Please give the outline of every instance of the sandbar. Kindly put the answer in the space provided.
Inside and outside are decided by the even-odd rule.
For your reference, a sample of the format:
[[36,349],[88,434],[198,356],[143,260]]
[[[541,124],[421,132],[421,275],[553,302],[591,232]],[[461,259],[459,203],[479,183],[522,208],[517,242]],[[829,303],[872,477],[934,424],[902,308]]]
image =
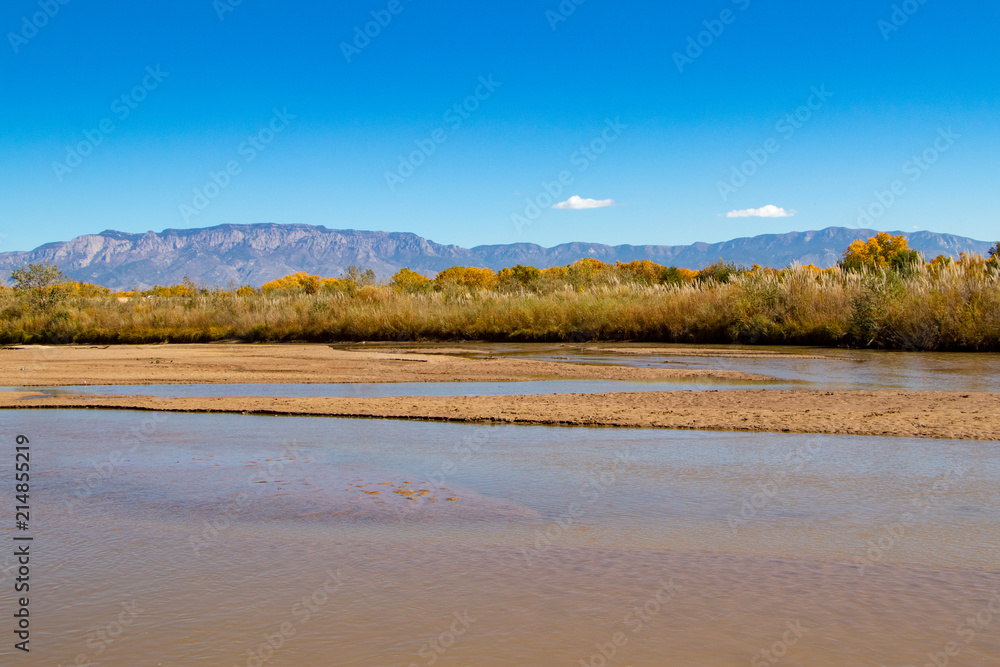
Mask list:
[[383,418],[482,423],[625,427],[936,438],[983,440],[996,440],[1000,431],[1000,394],[914,391],[729,390],[725,391],[674,391],[631,393],[559,394],[524,396],[396,397],[380,398],[216,397],[162,398],[143,396],[45,396],[40,392],[0,392],[0,408],[61,408],[118,409],[270,415]]
[[561,379],[643,381],[686,379],[759,382],[770,379],[765,376],[733,370],[647,368],[496,357],[472,359],[445,353],[426,354],[372,346],[371,350],[335,348],[325,344],[183,344],[87,346],[8,346],[0,349],[0,386],[140,385],[144,384],[327,383],[452,382],[502,382]]

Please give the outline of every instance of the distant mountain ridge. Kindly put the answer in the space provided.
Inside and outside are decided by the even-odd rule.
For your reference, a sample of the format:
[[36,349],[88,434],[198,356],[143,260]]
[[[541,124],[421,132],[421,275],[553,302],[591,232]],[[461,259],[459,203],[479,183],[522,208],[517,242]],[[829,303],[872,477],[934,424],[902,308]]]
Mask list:
[[[455,265],[488,267],[496,270],[516,263],[543,267],[568,264],[586,256],[608,262],[649,259],[661,264],[700,269],[721,259],[739,264],[783,267],[795,262],[826,267],[835,265],[850,242],[875,235],[876,230],[830,227],[822,230],[755,236],[711,244],[618,246],[578,242],[548,248],[528,243],[479,246],[469,249],[454,245],[441,245],[412,233],[332,229],[302,224],[259,223],[131,234],[111,230],[44,245],[30,251],[0,253],[0,277],[7,281],[11,270],[27,263],[48,262],[58,265],[71,278],[116,289],[147,288],[155,284],[179,284],[186,276],[199,285],[260,284],[297,271],[336,277],[351,264],[372,269],[383,279],[405,266],[429,275]],[[911,246],[929,258],[940,254],[956,256],[962,251],[985,255],[992,243],[948,234],[921,231],[905,234]]]

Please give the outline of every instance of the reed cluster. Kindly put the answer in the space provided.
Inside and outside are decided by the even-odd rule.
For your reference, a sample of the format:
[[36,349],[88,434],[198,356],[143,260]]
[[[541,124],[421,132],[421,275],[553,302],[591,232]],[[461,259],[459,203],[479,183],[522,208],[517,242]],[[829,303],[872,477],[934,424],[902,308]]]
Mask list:
[[118,294],[94,286],[66,284],[47,289],[63,290],[43,306],[26,291],[0,287],[0,340],[4,343],[126,343],[240,341],[364,341],[469,340],[498,341],[650,341],[680,343],[736,343],[871,347],[908,350],[1000,351],[1000,275],[995,261],[972,256],[953,261],[911,264],[904,272],[890,267],[818,269],[810,266],[742,270],[721,263],[698,273],[644,262],[612,265],[590,260],[544,270],[516,266],[500,272],[460,267],[444,271],[433,281],[406,269],[382,284],[369,273],[355,271],[336,280],[296,274],[259,288],[200,289],[191,284]]

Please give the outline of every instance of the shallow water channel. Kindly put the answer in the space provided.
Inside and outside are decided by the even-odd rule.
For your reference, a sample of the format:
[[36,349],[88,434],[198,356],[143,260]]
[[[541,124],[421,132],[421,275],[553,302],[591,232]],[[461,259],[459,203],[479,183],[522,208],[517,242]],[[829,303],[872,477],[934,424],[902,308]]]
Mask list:
[[[945,353],[839,349],[790,346],[690,345],[655,344],[625,345],[609,342],[581,344],[476,344],[467,346],[470,357],[500,356],[518,358],[596,364],[630,365],[644,367],[678,369],[735,370],[762,375],[774,379],[769,388],[862,389],[885,389],[1000,392],[1000,353]],[[742,388],[742,383],[719,382],[715,388]],[[414,344],[412,348],[428,347]]]
[[[69,394],[129,395],[138,394],[159,397],[276,396],[288,397],[350,397],[531,395],[564,393],[643,392],[673,390],[800,389],[843,390],[892,389],[918,391],[1000,392],[1000,354],[916,353],[788,347],[694,346],[651,345],[647,346],[542,344],[476,344],[461,347],[467,351],[460,356],[479,357],[501,356],[598,365],[622,365],[684,370],[729,370],[746,372],[770,378],[762,381],[696,377],[681,377],[650,381],[554,380],[503,382],[407,382],[401,383],[245,384],[93,385],[27,389],[52,395]],[[437,348],[416,344],[400,348],[423,352]]]
[[[922,665],[951,649],[950,664],[1000,665],[1000,449],[995,442],[587,428],[465,425],[422,422],[65,410],[0,411],[5,438],[23,432],[32,446],[32,665],[750,665]],[[0,606],[11,610],[13,572],[6,548],[0,559]],[[13,455],[0,458],[0,477],[12,476]],[[11,664],[11,641],[0,644],[0,664]],[[5,521],[0,536],[9,545],[13,531]]]

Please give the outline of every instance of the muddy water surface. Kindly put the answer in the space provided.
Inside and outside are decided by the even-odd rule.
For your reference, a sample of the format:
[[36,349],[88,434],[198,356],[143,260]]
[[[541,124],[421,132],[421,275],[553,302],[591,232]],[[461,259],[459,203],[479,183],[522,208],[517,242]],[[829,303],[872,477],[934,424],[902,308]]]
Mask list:
[[[172,665],[748,665],[922,665],[950,649],[949,664],[1000,665],[1000,451],[996,443],[847,437],[464,425],[364,420],[70,411],[0,412],[3,433],[31,436],[33,481],[32,661],[23,664]],[[12,609],[10,561],[1,556],[0,605]],[[0,646],[0,664],[12,664],[13,652],[9,641]],[[9,456],[0,461],[2,478],[11,475]]]
[[782,346],[745,346],[588,343],[584,344],[480,344],[469,346],[468,357],[499,356],[584,363],[626,365],[660,368],[735,370],[763,375],[793,386],[823,389],[884,389],[1000,392],[1000,353],[972,353],[860,350]]

